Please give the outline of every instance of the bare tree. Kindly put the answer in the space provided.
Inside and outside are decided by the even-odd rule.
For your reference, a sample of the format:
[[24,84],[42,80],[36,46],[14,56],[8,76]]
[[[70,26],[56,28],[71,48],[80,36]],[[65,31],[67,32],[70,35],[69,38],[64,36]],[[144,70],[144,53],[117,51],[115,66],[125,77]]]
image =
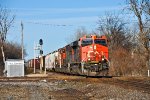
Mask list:
[[[3,45],[5,48],[4,47],[5,55],[6,59],[20,59],[22,54],[21,50],[22,48],[21,49],[21,44],[16,43],[12,42],[5,41],[3,44]],[[2,55],[0,52],[0,76],[3,75],[3,69],[4,71],[3,66],[4,64]],[[24,56],[28,55],[27,54],[25,49],[24,52]],[[2,43],[0,40],[0,45],[2,45]],[[1,48],[0,51],[1,53]]]
[[139,31],[139,36],[138,34],[139,43],[138,41],[139,48],[138,48],[140,51],[141,56],[142,56],[146,57],[144,59],[147,69],[149,64],[148,61],[149,63],[149,48],[148,44],[149,40],[147,37],[149,33],[150,32],[148,27],[145,26],[149,26],[147,24],[147,22],[145,18],[149,18],[146,16],[149,15],[150,7],[150,1],[148,0],[127,0],[127,4],[129,4],[129,9],[136,17],[138,21]]
[[143,8],[143,10],[146,15],[147,20],[150,21],[150,0],[145,0]]
[[116,47],[121,46],[123,47],[128,45],[130,37],[130,35],[126,34],[126,26],[125,28],[126,23],[118,16],[120,15],[110,14],[112,13],[107,13],[105,18],[100,18],[99,23],[98,21],[99,26],[98,28],[103,35],[104,33],[107,37],[109,42],[109,47],[110,49],[114,49]]
[[74,38],[74,40],[77,40],[83,36],[88,34],[87,30],[83,27],[79,28],[81,29],[78,29],[74,35],[75,35]]
[[128,8],[132,13],[133,11],[133,13],[136,17],[138,19],[139,33],[139,39],[141,43],[143,48],[146,49],[148,49],[147,44],[147,34],[149,33],[146,27],[145,27],[147,22],[146,22],[145,18],[143,18],[144,15],[149,13],[149,0],[127,0],[127,4],[129,4],[129,8]]
[[99,28],[97,29],[99,29],[101,33],[106,35],[108,39],[109,53],[109,58],[111,63],[110,64],[111,68],[110,66],[110,71],[109,73],[113,75],[126,75],[124,74],[128,71],[125,70],[126,68],[127,63],[131,57],[130,55],[130,51],[132,47],[132,43],[130,42],[131,40],[131,35],[127,33],[126,23],[123,20],[119,15],[117,15],[110,13],[106,13],[106,14],[105,18],[101,18],[98,23],[99,24]]
[[15,16],[14,15],[10,15],[10,11],[7,9],[0,6],[0,40],[2,43],[1,47],[3,58],[4,63],[5,61],[4,51],[3,48],[3,44],[6,40],[7,34],[14,21]]
[[88,34],[87,30],[83,27],[82,27],[78,29],[77,30],[73,35],[72,35],[66,39],[67,41],[65,42],[70,43],[77,40],[83,36]]
[[143,5],[144,7],[145,0],[127,0],[127,2],[129,5],[129,10],[133,12],[136,17],[137,17],[138,21],[139,25],[138,23],[140,31],[142,34],[144,26],[143,25],[142,14],[143,16]]

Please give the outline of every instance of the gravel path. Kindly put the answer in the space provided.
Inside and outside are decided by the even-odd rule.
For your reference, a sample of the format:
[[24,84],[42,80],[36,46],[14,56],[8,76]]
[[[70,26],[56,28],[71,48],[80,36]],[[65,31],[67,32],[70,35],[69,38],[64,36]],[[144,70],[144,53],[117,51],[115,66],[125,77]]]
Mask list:
[[0,82],[0,100],[149,100],[150,96],[150,94],[145,93],[137,91],[138,90],[132,90],[126,89],[113,85],[101,83],[96,83],[86,82],[76,81],[58,80],[53,80],[48,82],[45,80],[41,80],[38,82]]

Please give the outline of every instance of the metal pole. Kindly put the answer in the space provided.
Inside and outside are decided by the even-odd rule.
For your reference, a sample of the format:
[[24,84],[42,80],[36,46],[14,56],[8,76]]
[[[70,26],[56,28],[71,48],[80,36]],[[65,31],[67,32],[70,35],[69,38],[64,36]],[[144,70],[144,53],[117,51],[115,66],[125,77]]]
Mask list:
[[150,50],[149,52],[150,46],[150,33],[148,33],[148,77],[150,77],[150,55],[149,57]]
[[[46,74],[46,66],[44,66],[44,74]],[[44,63],[43,65],[45,65]]]
[[23,24],[21,20],[21,31],[22,35],[21,36],[22,40],[21,38],[22,48],[22,59],[24,59],[24,52],[23,39]]
[[[43,66],[43,61],[42,54],[39,55],[41,56],[40,63],[40,73],[42,73],[42,66],[43,68],[42,64]],[[42,45],[40,45],[40,50],[42,50]]]
[[35,73],[35,41],[34,43],[34,75]]

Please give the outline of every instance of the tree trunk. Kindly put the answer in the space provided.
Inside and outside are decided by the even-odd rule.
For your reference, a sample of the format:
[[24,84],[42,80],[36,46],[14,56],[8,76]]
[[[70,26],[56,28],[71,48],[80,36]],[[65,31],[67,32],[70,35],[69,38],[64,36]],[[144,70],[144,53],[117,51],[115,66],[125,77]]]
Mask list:
[[5,62],[5,56],[3,48],[3,44],[1,47],[1,48],[3,59],[4,64]]

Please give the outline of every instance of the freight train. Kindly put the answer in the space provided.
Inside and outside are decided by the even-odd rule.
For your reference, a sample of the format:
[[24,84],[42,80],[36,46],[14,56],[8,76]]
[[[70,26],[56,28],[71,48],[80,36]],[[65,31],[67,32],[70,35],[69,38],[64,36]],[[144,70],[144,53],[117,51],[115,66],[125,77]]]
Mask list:
[[109,67],[108,52],[107,40],[106,36],[89,35],[85,35],[79,39],[69,44],[64,47],[57,50],[48,54],[41,58],[42,59],[44,58],[44,66],[47,70],[66,73],[79,75],[96,76],[107,76],[108,74]]

